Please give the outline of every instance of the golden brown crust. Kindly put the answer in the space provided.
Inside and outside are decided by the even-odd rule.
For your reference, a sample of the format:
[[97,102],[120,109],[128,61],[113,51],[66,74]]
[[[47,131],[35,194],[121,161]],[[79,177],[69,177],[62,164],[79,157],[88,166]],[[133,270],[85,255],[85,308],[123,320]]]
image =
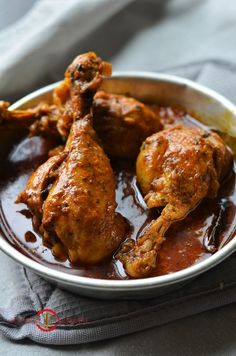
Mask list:
[[136,244],[126,251],[125,243],[117,256],[123,263],[127,273],[134,278],[139,278],[148,276],[156,266],[156,259],[158,250],[165,239],[165,233],[172,223],[185,218],[187,214],[199,204],[203,198],[207,197],[212,198],[217,195],[220,183],[228,171],[232,162],[232,154],[219,136],[215,133],[206,131],[199,128],[188,128],[181,126],[177,126],[172,128],[164,130],[147,138],[143,144],[136,163],[137,179],[140,187],[145,196],[145,200],[148,208],[160,207],[164,207],[163,211],[158,219],[153,221]]
[[60,171],[60,175],[57,180],[53,185],[45,202],[43,210],[43,218],[42,223],[43,227],[48,233],[55,232],[58,237],[68,249],[71,262],[78,262],[87,264],[96,263],[108,256],[118,247],[124,236],[124,222],[116,217],[115,188],[115,181],[109,162],[102,149],[94,139],[94,134],[91,129],[89,121],[86,126],[83,120],[78,120],[72,126],[69,141],[67,158],[64,162]]
[[25,203],[29,208],[35,216],[34,220],[34,224],[37,229],[41,223],[42,216],[43,210],[44,199],[44,195],[48,193],[48,188],[51,183],[57,178],[58,174],[58,170],[60,166],[67,154],[63,152],[60,154],[52,157],[48,159],[45,163],[38,167],[36,171],[32,174],[28,181],[24,191],[19,194],[16,200],[16,203]]
[[96,95],[93,102],[94,122],[94,128],[102,142],[105,151],[110,157],[117,158],[136,158],[139,152],[141,145],[145,138],[158,131],[162,128],[159,118],[151,109],[136,99],[127,97],[122,95],[118,95],[107,93],[103,91],[99,91]]
[[65,78],[61,85],[54,90],[54,102],[60,107],[64,105],[63,115],[58,119],[57,128],[62,137],[67,138],[71,126],[74,121],[86,115],[90,112],[92,103],[93,97],[101,84],[103,74],[111,75],[111,65],[106,62],[103,62],[93,51],[85,54],[77,56],[69,66],[65,73]]
[[[99,145],[96,138],[96,134],[92,127],[91,106],[94,94],[102,82],[101,76],[107,69],[107,65],[93,53],[78,56],[66,71],[64,84],[54,93],[61,101],[58,111],[64,106],[64,116],[57,121],[57,125],[65,124],[64,117],[70,118],[70,125],[63,128],[71,130],[64,149],[60,148],[51,152],[52,157],[37,169],[30,178],[24,191],[19,196],[16,202],[23,202],[28,205],[33,214],[39,229],[43,236],[45,245],[51,246],[54,254],[58,253],[60,258],[65,258],[65,253],[73,263],[86,264],[98,263],[111,254],[119,245],[124,238],[125,230],[125,221],[116,211],[115,190],[115,179],[108,159],[103,150]],[[62,89],[63,85],[69,85],[69,94],[65,95]]]

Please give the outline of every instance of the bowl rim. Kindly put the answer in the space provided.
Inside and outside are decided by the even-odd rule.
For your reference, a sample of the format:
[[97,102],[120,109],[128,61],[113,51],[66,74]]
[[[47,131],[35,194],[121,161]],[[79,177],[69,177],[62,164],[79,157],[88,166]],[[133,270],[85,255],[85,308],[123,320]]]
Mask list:
[[[194,277],[206,271],[221,262],[231,254],[236,251],[236,238],[234,237],[227,244],[214,254],[204,260],[182,270],[165,275],[153,277],[137,279],[119,280],[115,280],[99,279],[70,274],[45,265],[20,252],[7,241],[1,233],[0,236],[0,249],[10,257],[20,264],[47,278],[56,282],[61,282],[67,285],[81,286],[85,288],[94,289],[105,290],[109,289],[122,291],[140,289],[149,289],[154,287],[162,287],[180,282]],[[209,97],[220,103],[224,108],[229,110],[232,114],[236,116],[236,106],[227,99],[213,90],[187,79],[172,75],[167,74],[139,71],[120,71],[114,73],[110,79],[140,79],[164,82],[188,87]],[[10,106],[10,110],[17,109],[28,101],[34,99],[38,96],[48,93],[61,83],[61,80],[52,84],[43,87],[25,96]]]

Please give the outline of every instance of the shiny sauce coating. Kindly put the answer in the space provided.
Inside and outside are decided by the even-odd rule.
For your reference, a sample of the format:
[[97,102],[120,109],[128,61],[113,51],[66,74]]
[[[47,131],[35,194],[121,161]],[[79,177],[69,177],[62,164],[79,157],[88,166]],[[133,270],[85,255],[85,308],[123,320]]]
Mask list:
[[[23,129],[15,130],[5,127],[5,139],[2,143],[3,149],[1,153],[0,191],[1,195],[0,217],[2,229],[7,239],[19,250],[33,259],[51,267],[68,273],[95,278],[116,279],[128,279],[122,266],[115,258],[111,258],[99,265],[93,266],[73,266],[68,259],[60,260],[54,256],[50,248],[42,244],[42,238],[38,232],[33,229],[31,213],[24,204],[15,204],[16,196],[23,190],[30,175],[37,167],[47,159],[49,150],[56,146],[58,142],[40,137],[27,138],[27,130]],[[158,255],[157,267],[152,276],[165,275],[186,268],[207,258],[227,243],[235,235],[236,217],[236,184],[234,168],[221,186],[218,196],[214,199],[204,199],[185,219],[174,224],[167,232],[165,241]],[[129,226],[127,236],[136,239],[150,222],[161,214],[159,209],[148,210],[146,206],[137,184],[135,174],[135,161],[117,160],[111,162],[117,182],[116,197],[118,206],[117,210],[127,219]],[[198,121],[181,111],[170,108],[153,107],[159,114],[164,125],[183,124],[190,126],[202,126]],[[10,143],[14,141],[14,146]]]

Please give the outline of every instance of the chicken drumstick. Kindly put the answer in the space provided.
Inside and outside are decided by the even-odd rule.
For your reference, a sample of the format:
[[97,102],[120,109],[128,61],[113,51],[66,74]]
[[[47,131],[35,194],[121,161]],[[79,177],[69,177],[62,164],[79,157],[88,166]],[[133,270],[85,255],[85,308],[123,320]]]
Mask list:
[[144,141],[136,163],[137,180],[144,195],[148,208],[164,207],[163,211],[158,219],[153,221],[143,233],[136,243],[132,240],[126,241],[117,255],[117,258],[121,260],[128,275],[135,278],[145,277],[150,275],[156,265],[157,253],[161,245],[165,240],[165,233],[172,223],[185,218],[187,214],[197,206],[201,201],[205,197],[211,198],[215,197],[218,191],[220,183],[229,170],[232,160],[232,154],[221,138],[215,133],[211,132],[207,132],[202,129],[177,126],[173,128],[164,130],[149,137]]
[[86,264],[98,263],[111,254],[119,245],[124,238],[125,230],[125,223],[123,218],[115,212],[116,207],[115,196],[115,181],[109,160],[98,143],[92,125],[91,107],[93,96],[100,85],[102,80],[102,73],[110,74],[110,67],[92,52],[77,57],[67,69],[63,85],[69,88],[62,120],[62,127],[66,117],[72,122],[70,133],[64,150],[51,158],[37,169],[30,178],[25,189],[18,197],[17,202],[26,203],[34,215],[35,222],[43,236],[44,242],[51,245],[55,254],[63,250],[73,263]]

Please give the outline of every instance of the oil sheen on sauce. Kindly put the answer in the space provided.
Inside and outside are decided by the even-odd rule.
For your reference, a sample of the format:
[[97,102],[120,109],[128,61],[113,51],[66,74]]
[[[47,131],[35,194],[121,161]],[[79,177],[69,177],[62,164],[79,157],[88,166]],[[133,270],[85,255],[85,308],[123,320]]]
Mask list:
[[[18,131],[5,128],[5,140],[1,158],[0,191],[1,196],[0,217],[3,232],[10,243],[23,253],[38,261],[51,267],[68,273],[96,278],[115,279],[128,279],[121,263],[111,258],[99,265],[92,267],[73,266],[69,261],[59,261],[53,255],[51,250],[42,244],[42,239],[39,233],[33,229],[31,213],[24,204],[15,204],[16,196],[23,190],[30,175],[37,167],[47,159],[48,150],[56,146],[55,141],[39,137],[28,138],[25,131]],[[167,231],[166,240],[158,254],[157,267],[152,276],[171,273],[186,268],[207,258],[224,245],[234,236],[236,223],[236,188],[235,173],[233,169],[221,186],[217,199],[206,199],[182,221],[176,223]],[[135,174],[135,162],[120,160],[112,162],[117,182],[116,197],[118,205],[117,209],[129,222],[129,229],[127,237],[137,238],[141,232],[151,221],[159,216],[160,210],[156,209],[148,210],[137,185]],[[162,118],[164,124],[183,123],[188,126],[201,126],[195,119],[184,113],[170,108],[155,108]],[[10,142],[16,142],[13,148]]]

